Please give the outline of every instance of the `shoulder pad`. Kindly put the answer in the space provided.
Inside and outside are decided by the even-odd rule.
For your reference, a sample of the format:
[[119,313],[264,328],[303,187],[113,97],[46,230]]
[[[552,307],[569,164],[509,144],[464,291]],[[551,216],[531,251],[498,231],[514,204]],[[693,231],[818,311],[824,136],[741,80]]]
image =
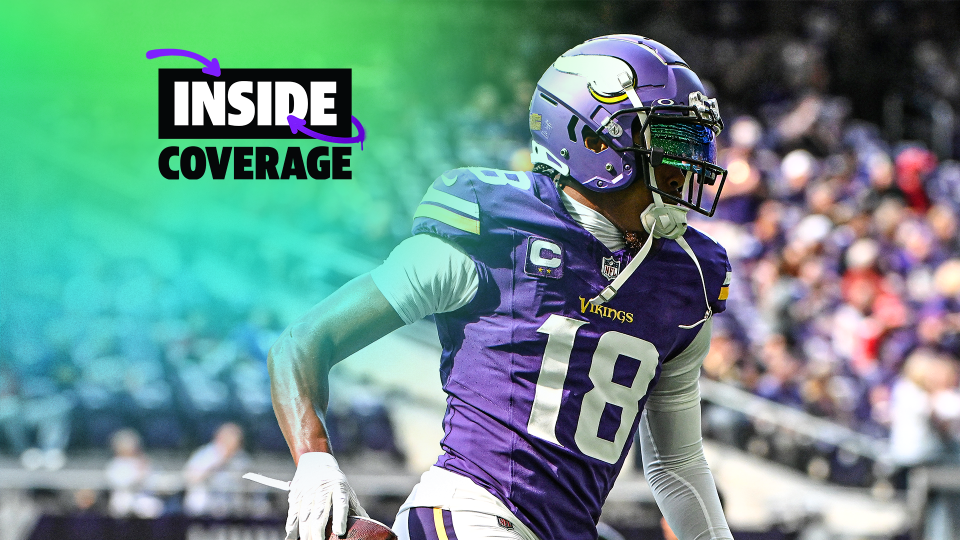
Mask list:
[[432,183],[414,213],[413,234],[427,233],[451,239],[459,239],[480,234],[480,212],[475,187],[476,175],[467,169],[455,169],[444,173]]
[[498,207],[497,201],[510,199],[511,195],[521,192],[533,193],[531,173],[499,170],[479,167],[471,167],[448,171],[438,177],[428,189],[414,216],[413,234],[428,233],[455,240],[465,240],[474,239],[481,234],[481,199],[487,207]]

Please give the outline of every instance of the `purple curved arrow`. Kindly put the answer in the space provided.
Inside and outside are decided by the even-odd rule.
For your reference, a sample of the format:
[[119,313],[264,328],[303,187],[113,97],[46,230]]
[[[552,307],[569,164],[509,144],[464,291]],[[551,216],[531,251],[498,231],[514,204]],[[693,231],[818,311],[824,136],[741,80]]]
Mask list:
[[352,123],[357,127],[358,135],[351,137],[337,137],[320,134],[305,127],[306,121],[292,114],[287,116],[288,125],[293,133],[301,132],[313,138],[327,142],[347,144],[360,143],[360,149],[363,150],[363,142],[365,139],[365,129],[355,117],[351,116]]
[[218,78],[221,73],[220,65],[216,58],[208,59],[196,53],[181,49],[155,49],[147,51],[146,56],[147,59],[152,59],[163,56],[183,56],[191,58],[203,63],[205,67],[200,71]]

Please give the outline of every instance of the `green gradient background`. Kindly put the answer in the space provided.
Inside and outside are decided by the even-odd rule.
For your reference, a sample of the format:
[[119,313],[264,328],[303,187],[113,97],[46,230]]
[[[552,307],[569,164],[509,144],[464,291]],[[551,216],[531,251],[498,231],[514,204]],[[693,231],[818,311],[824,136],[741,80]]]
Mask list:
[[[252,3],[179,1],[140,5],[121,1],[95,2],[16,3],[5,7],[0,29],[0,325],[25,297],[57,304],[63,282],[87,264],[77,252],[91,246],[105,255],[95,271],[108,272],[112,260],[142,260],[163,278],[189,271],[242,309],[279,302],[284,319],[316,301],[333,286],[367,269],[386,253],[409,224],[408,204],[398,204],[393,167],[402,168],[419,130],[418,117],[467,101],[470,86],[497,72],[527,28],[524,19],[536,10],[536,4],[513,2],[405,2],[397,1]],[[168,181],[157,170],[158,152],[167,145],[273,145],[283,149],[294,141],[209,141],[157,139],[157,69],[202,67],[194,60],[172,57],[146,61],[145,51],[157,48],[181,48],[219,59],[223,68],[297,68],[344,67],[353,69],[353,113],[368,130],[364,152],[354,146],[351,181],[243,181],[211,179]],[[325,275],[290,277],[289,269],[254,272],[238,246],[255,242],[258,250],[294,254],[326,264]],[[454,163],[423,164],[421,169],[403,177],[420,179],[409,191],[421,193],[432,179]],[[346,259],[330,270],[330,258]],[[286,271],[285,285],[272,279]]]

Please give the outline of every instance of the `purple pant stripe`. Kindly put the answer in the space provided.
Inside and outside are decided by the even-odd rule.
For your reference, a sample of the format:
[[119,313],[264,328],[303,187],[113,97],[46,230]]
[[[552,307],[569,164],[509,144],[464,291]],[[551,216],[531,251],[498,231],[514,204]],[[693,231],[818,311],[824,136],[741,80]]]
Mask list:
[[433,508],[421,507],[413,507],[408,512],[408,529],[411,540],[439,540],[434,523]]
[[445,530],[449,540],[458,540],[452,521],[452,512],[445,510],[441,512]]

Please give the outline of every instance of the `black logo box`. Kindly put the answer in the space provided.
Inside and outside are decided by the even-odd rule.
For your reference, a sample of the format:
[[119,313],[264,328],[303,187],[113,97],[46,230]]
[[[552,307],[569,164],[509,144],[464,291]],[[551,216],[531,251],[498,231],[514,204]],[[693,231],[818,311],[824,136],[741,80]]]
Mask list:
[[[189,81],[192,95],[192,81],[205,81],[212,90],[214,81],[223,81],[225,85],[224,100],[227,98],[231,84],[238,81],[253,81],[253,92],[243,94],[257,105],[257,81],[289,81],[298,83],[309,95],[311,81],[336,81],[336,93],[327,96],[334,97],[334,110],[326,109],[327,113],[335,112],[337,120],[335,125],[313,126],[309,124],[310,114],[306,115],[307,128],[324,135],[340,137],[349,137],[353,135],[351,122],[352,106],[352,69],[222,69],[220,78],[205,74],[199,69],[159,69],[158,116],[159,139],[302,139],[308,137],[301,133],[293,134],[288,125],[259,126],[255,119],[245,126],[212,126],[208,114],[204,111],[204,126],[174,126],[174,81]],[[226,101],[226,117],[240,112]],[[271,88],[271,119],[274,115],[275,90]],[[192,104],[188,103],[188,114],[192,120]],[[291,99],[288,110],[292,110],[292,97]]]

